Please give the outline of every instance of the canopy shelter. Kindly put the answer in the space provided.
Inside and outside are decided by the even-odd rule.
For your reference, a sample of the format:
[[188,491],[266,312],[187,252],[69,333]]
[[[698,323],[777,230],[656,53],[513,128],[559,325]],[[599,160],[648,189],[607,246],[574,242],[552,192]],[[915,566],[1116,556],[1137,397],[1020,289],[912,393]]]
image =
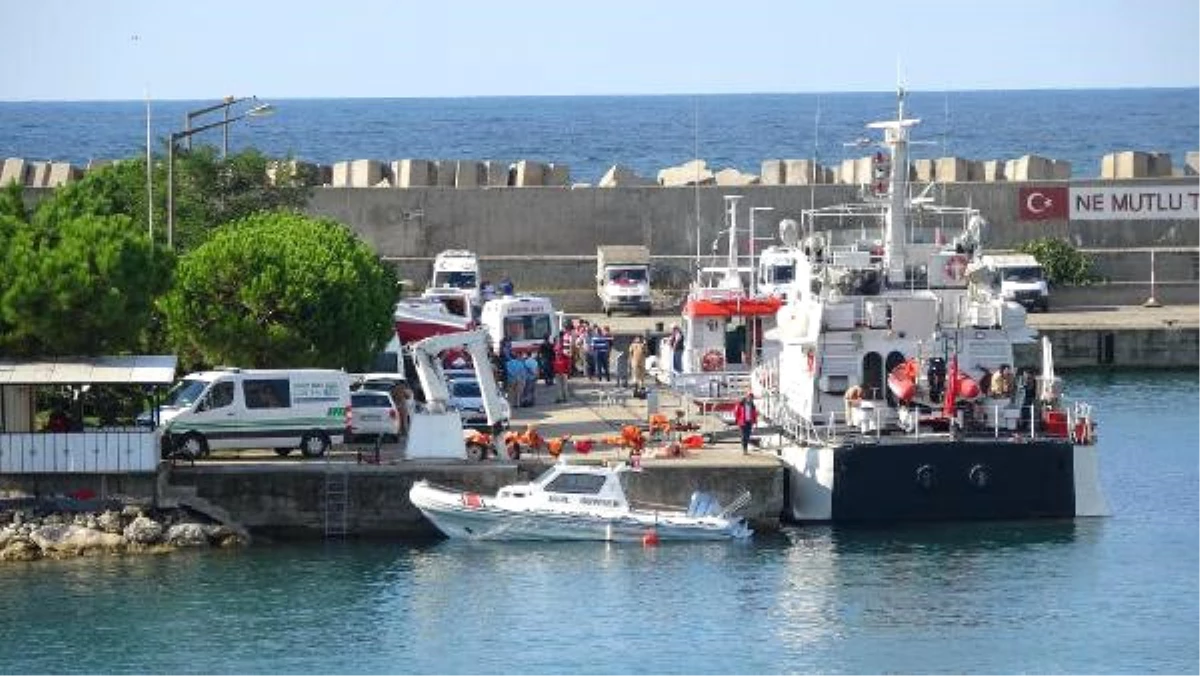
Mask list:
[[132,356],[65,357],[41,361],[22,361],[0,360],[0,387],[8,385],[74,385],[97,384],[169,384],[174,381],[178,358],[174,355],[136,355]]

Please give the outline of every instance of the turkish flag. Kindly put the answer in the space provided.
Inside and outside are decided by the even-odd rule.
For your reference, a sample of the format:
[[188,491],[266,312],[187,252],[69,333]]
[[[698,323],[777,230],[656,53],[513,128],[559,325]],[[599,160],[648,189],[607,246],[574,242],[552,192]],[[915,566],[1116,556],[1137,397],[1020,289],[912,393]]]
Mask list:
[[1069,192],[1067,187],[1038,187],[1023,187],[1019,189],[1019,214],[1020,220],[1066,220],[1069,216]]

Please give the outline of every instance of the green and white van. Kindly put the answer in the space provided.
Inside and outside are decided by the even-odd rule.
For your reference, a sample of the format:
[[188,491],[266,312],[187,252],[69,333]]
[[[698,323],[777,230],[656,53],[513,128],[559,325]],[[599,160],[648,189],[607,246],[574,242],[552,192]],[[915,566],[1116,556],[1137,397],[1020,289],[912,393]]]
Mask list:
[[272,448],[283,457],[296,447],[307,457],[323,456],[332,444],[343,444],[350,409],[350,377],[342,371],[317,369],[272,370],[231,368],[189,374],[173,386],[158,411],[158,423],[162,430],[164,455],[175,454],[194,459],[204,457],[213,449]]

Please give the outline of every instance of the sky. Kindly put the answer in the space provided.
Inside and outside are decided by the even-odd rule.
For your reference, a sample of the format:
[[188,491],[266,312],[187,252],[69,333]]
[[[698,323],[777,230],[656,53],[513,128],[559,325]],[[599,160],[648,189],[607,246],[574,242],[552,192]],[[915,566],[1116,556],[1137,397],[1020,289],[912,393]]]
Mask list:
[[188,3],[159,0],[0,0],[0,41],[7,64],[0,72],[0,101],[177,99],[194,100],[249,95],[265,98],[448,97],[547,95],[785,93],[893,90],[899,78],[909,89],[928,91],[1061,88],[1196,87],[1200,82],[1200,3],[1196,0],[893,0],[724,0],[334,0],[330,1],[220,0]]

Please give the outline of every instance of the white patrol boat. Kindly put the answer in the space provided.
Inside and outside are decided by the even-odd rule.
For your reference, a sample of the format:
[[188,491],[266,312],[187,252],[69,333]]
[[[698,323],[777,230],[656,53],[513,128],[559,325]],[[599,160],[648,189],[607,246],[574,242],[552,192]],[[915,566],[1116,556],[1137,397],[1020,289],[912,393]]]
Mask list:
[[[799,225],[780,230],[784,243],[801,251],[790,300],[776,315],[776,327],[764,337],[780,351],[757,366],[751,378],[763,416],[779,428],[778,454],[788,467],[786,516],[796,521],[894,521],[944,519],[999,519],[1101,515],[1108,511],[1100,488],[1095,430],[1090,407],[1080,401],[1068,406],[1054,371],[1049,342],[1043,338],[1040,377],[1030,367],[1024,379],[1016,379],[1016,345],[1036,346],[1036,334],[1026,323],[1026,310],[988,285],[981,262],[983,219],[976,209],[936,204],[925,192],[909,194],[908,132],[920,120],[904,117],[904,92],[900,91],[897,119],[867,125],[884,134],[873,160],[874,178],[861,203],[805,210]],[[858,235],[858,241],[835,245],[833,236]],[[947,244],[940,233],[956,229],[963,233]],[[1023,359],[1036,360],[1036,349],[1029,349]],[[993,377],[1008,386],[988,388]]]
[[549,541],[562,540],[644,542],[648,536],[663,540],[742,540],[750,537],[752,533],[745,520],[733,513],[749,502],[749,493],[744,493],[727,508],[722,508],[712,495],[700,492],[693,493],[689,508],[676,510],[633,508],[627,499],[623,479],[630,472],[642,471],[622,463],[614,466],[572,464],[563,459],[549,468],[534,481],[502,487],[493,497],[436,486],[425,480],[417,481],[410,490],[410,501],[447,537],[476,540]]

